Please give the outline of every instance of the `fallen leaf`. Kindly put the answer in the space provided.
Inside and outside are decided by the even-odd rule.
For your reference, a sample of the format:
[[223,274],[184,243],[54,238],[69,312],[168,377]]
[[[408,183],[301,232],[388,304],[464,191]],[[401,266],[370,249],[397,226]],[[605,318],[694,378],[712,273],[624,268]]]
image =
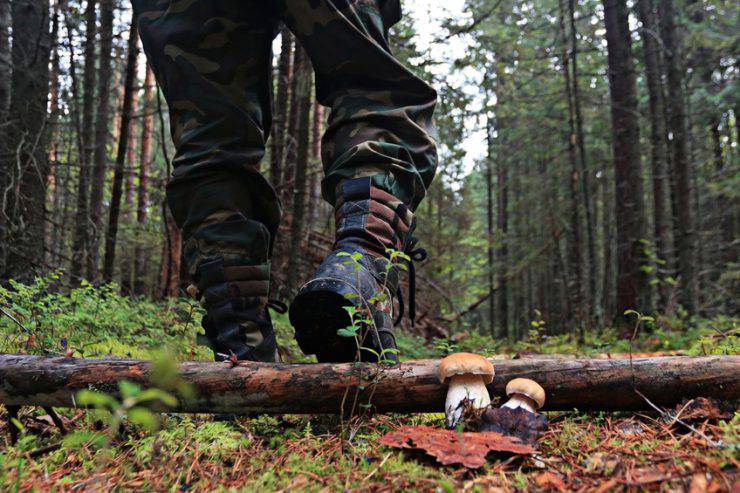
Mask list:
[[708,482],[705,473],[701,472],[693,474],[689,488],[688,493],[705,493],[708,488]]
[[695,422],[708,420],[715,421],[722,419],[732,419],[732,413],[721,410],[715,400],[699,397],[688,401],[684,400],[681,404],[677,405],[673,414],[674,416],[678,414],[679,419],[685,422]]
[[483,466],[486,462],[486,457],[489,452],[503,452],[520,455],[528,455],[534,453],[535,449],[530,445],[524,443],[519,439],[494,432],[458,432],[454,430],[446,430],[434,428],[429,426],[421,425],[417,426],[403,426],[396,430],[388,433],[380,439],[380,443],[391,447],[421,450],[432,456],[440,463],[445,465],[460,464],[468,468],[474,469]]
[[542,488],[548,491],[556,490],[559,491],[565,491],[566,489],[565,483],[563,481],[558,475],[552,472],[546,471],[537,476],[535,480],[536,485],[540,488]]
[[520,438],[524,443],[533,444],[537,441],[540,434],[546,430],[548,426],[548,421],[545,415],[532,413],[521,408],[512,409],[504,407],[498,408],[489,407],[483,414],[479,422],[478,431],[483,432],[496,432],[505,435]]

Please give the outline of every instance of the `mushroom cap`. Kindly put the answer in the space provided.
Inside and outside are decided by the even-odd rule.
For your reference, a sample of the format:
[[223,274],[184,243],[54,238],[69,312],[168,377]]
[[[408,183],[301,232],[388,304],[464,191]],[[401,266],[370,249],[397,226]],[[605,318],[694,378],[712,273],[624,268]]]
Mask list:
[[516,378],[510,381],[509,381],[506,387],[506,392],[507,396],[511,396],[513,394],[518,394],[526,396],[536,403],[538,409],[544,405],[545,399],[545,392],[542,386],[532,380],[524,378]]
[[492,382],[495,373],[493,364],[484,357],[476,354],[461,352],[446,356],[439,364],[439,376],[440,382],[445,383],[450,377],[462,375],[477,375],[481,376],[486,384]]

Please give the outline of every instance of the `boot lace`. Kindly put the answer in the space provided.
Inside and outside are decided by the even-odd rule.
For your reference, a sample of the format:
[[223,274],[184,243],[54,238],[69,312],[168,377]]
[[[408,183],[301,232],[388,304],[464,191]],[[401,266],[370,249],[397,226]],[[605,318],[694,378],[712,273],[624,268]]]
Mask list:
[[[428,252],[422,247],[417,247],[418,239],[409,234],[402,253],[408,255],[408,260],[402,260],[407,264],[409,275],[408,312],[412,329],[415,325],[416,313],[416,281],[415,262],[425,261],[428,256]],[[393,325],[398,325],[401,321],[403,317],[405,308],[404,299],[400,282],[399,281],[396,292],[399,300],[399,314]]]

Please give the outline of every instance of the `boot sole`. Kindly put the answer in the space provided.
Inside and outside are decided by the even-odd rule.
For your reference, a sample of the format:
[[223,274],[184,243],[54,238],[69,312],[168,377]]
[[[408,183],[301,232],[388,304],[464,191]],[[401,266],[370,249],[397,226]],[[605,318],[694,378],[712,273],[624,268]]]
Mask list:
[[296,338],[301,349],[306,354],[315,354],[319,362],[351,362],[357,360],[357,348],[355,338],[338,336],[337,331],[351,325],[351,318],[345,307],[352,306],[351,302],[335,291],[324,289],[317,289],[300,293],[290,305],[289,318],[296,332]]

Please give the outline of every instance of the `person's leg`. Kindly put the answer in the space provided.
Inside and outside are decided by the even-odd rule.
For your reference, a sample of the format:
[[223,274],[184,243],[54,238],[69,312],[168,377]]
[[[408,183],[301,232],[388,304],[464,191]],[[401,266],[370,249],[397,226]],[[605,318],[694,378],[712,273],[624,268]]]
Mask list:
[[[324,361],[354,359],[354,341],[336,337],[336,330],[349,324],[345,305],[368,306],[376,328],[363,343],[377,351],[395,348],[392,333],[392,296],[398,283],[398,267],[388,268],[388,249],[409,251],[414,224],[413,211],[422,199],[433,178],[437,162],[432,115],[436,100],[435,91],[396,60],[389,51],[386,31],[400,16],[399,0],[281,0],[282,18],[307,51],[316,72],[317,96],[320,103],[331,108],[328,127],[322,142],[322,156],[325,172],[322,188],[324,196],[335,208],[337,233],[334,251],[324,262],[310,281],[302,287],[291,306],[290,318],[302,349]],[[347,260],[346,253],[360,254],[361,269],[357,270]]]
[[258,166],[263,154],[270,123],[270,86],[271,46],[278,22],[274,11],[259,0],[132,0],[145,52],[168,103],[172,137],[176,147],[173,176],[167,187],[167,198],[174,217],[183,232],[185,263],[203,298],[208,313],[204,320],[207,336],[219,359],[229,357],[232,352],[240,359],[274,360],[276,344],[265,306],[269,289],[269,257],[280,218],[280,205],[274,190],[260,174]]

